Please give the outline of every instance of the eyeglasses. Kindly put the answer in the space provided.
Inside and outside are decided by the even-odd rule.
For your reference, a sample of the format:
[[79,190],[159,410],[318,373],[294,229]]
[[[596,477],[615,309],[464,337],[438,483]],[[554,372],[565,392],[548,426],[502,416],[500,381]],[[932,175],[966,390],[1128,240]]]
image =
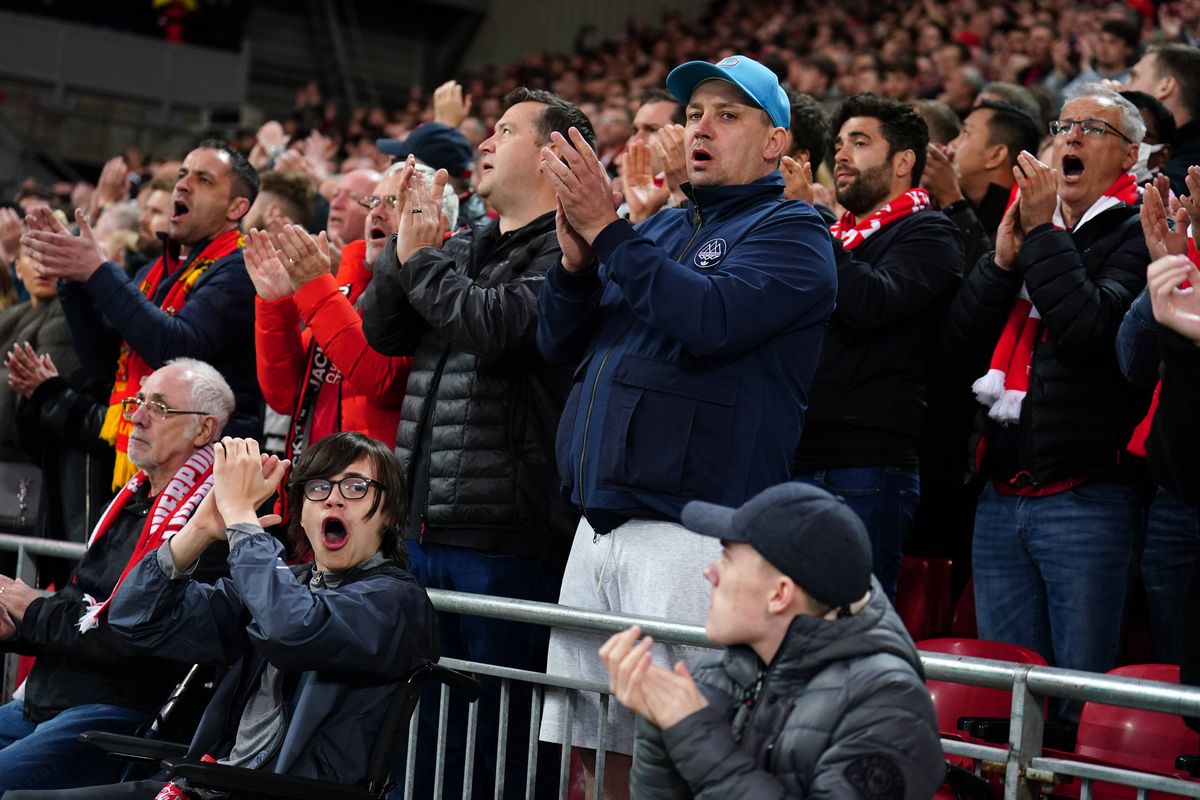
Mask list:
[[1132,140],[1115,127],[1102,120],[1096,119],[1085,119],[1081,120],[1067,119],[1060,119],[1049,122],[1049,131],[1056,136],[1068,136],[1077,123],[1083,135],[1101,136],[1108,133],[1118,136],[1130,144],[1135,144]]
[[360,198],[356,201],[360,206],[369,211],[377,207],[382,203],[386,203],[389,208],[394,209],[398,206],[398,195],[388,195],[381,197],[370,195]]
[[143,406],[152,419],[163,423],[172,415],[209,415],[209,412],[177,409],[173,409],[158,401],[144,399],[140,397],[129,397],[121,400],[122,415],[125,420],[131,421],[138,408]]
[[337,481],[323,478],[316,478],[306,481],[303,486],[303,493],[306,498],[312,501],[323,501],[331,495],[334,486],[337,486],[342,497],[347,500],[357,500],[365,497],[371,485],[381,485],[378,481],[358,476],[348,476]]

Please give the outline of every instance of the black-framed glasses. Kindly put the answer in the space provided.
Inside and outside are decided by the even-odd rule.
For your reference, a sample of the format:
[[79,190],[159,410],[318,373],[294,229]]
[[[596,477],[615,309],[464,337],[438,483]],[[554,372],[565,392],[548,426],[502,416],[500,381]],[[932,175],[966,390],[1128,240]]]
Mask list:
[[347,500],[357,500],[365,497],[371,485],[381,485],[378,481],[360,476],[348,476],[338,480],[332,480],[324,478],[316,478],[307,480],[303,486],[303,494],[310,501],[323,501],[329,497],[335,485],[342,497]]
[[372,195],[365,196],[360,198],[356,201],[360,206],[369,211],[377,207],[381,204],[386,204],[389,208],[394,210],[398,204],[398,196],[393,194],[381,197]]
[[1062,119],[1054,120],[1049,123],[1049,131],[1056,136],[1068,136],[1075,125],[1079,125],[1083,135],[1101,136],[1108,133],[1118,136],[1129,144],[1135,144],[1132,140],[1114,126],[1102,120],[1089,118],[1080,120],[1072,119]]
[[202,411],[186,410],[170,408],[163,403],[155,400],[149,400],[139,397],[128,397],[121,400],[122,415],[125,420],[131,421],[138,408],[142,406],[155,421],[163,422],[173,415],[195,415],[208,416],[209,412]]

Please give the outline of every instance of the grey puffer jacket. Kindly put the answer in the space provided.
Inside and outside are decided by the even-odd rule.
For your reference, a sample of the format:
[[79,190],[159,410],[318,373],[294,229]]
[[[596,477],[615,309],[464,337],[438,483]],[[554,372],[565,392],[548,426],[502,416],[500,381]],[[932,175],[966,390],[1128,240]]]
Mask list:
[[395,449],[406,469],[411,501],[407,538],[498,553],[534,556],[552,563],[564,563],[579,514],[559,497],[554,449],[555,433],[570,384],[570,370],[547,364],[536,348],[537,297],[547,269],[562,258],[554,228],[554,212],[546,213],[521,228],[502,234],[496,221],[480,232],[460,234],[448,239],[440,249],[423,248],[398,267],[394,236],[376,262],[373,279],[362,297],[364,332],[370,345],[383,354],[412,356]]
[[710,704],[663,732],[639,717],[631,782],[632,796],[638,800],[687,798],[753,800],[792,798],[843,800],[929,800],[943,780],[944,764],[934,712],[914,645],[876,581],[871,601],[855,616],[833,621],[807,616],[796,617],[775,660],[766,668],[749,647],[732,647],[721,660],[703,664],[693,672]]

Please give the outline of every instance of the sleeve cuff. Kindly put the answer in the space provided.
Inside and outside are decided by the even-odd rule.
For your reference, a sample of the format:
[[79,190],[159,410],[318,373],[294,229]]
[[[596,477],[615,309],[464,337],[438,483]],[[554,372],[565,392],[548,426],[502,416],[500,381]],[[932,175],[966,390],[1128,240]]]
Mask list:
[[616,248],[624,242],[638,236],[632,225],[626,220],[618,219],[609,224],[597,235],[592,243],[593,250],[598,260],[603,263],[607,262]]
[[158,566],[163,574],[168,580],[177,581],[190,579],[195,570],[199,560],[194,561],[187,569],[180,571],[176,566],[170,550],[169,540],[159,547],[156,554]]
[[332,274],[325,274],[317,277],[302,286],[293,293],[292,298],[300,314],[307,319],[309,315],[315,308],[317,304],[330,295],[339,292],[337,281]]
[[105,261],[83,284],[89,295],[104,302],[113,295],[119,287],[130,280],[122,270],[117,265],[110,261]]
[[599,273],[595,265],[579,273],[572,273],[563,268],[560,263],[555,263],[546,273],[546,279],[554,292],[571,299],[586,299],[598,291],[600,286]]
[[266,531],[260,526],[256,524],[244,523],[237,523],[227,528],[227,538],[231,551],[238,543],[257,535],[266,535]]

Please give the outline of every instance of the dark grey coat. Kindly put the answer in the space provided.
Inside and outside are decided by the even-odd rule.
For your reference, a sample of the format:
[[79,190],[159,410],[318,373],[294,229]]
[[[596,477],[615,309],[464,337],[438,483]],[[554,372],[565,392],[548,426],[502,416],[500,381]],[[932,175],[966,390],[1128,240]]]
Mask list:
[[944,765],[934,711],[912,639],[874,580],[873,597],[856,616],[833,621],[807,616],[796,617],[775,660],[766,668],[751,649],[741,646],[729,649],[721,660],[703,664],[693,672],[710,705],[664,731],[639,718],[631,782],[632,796],[638,800],[661,800],[681,798],[771,800],[778,798],[827,798],[831,800],[929,800],[943,779]]

